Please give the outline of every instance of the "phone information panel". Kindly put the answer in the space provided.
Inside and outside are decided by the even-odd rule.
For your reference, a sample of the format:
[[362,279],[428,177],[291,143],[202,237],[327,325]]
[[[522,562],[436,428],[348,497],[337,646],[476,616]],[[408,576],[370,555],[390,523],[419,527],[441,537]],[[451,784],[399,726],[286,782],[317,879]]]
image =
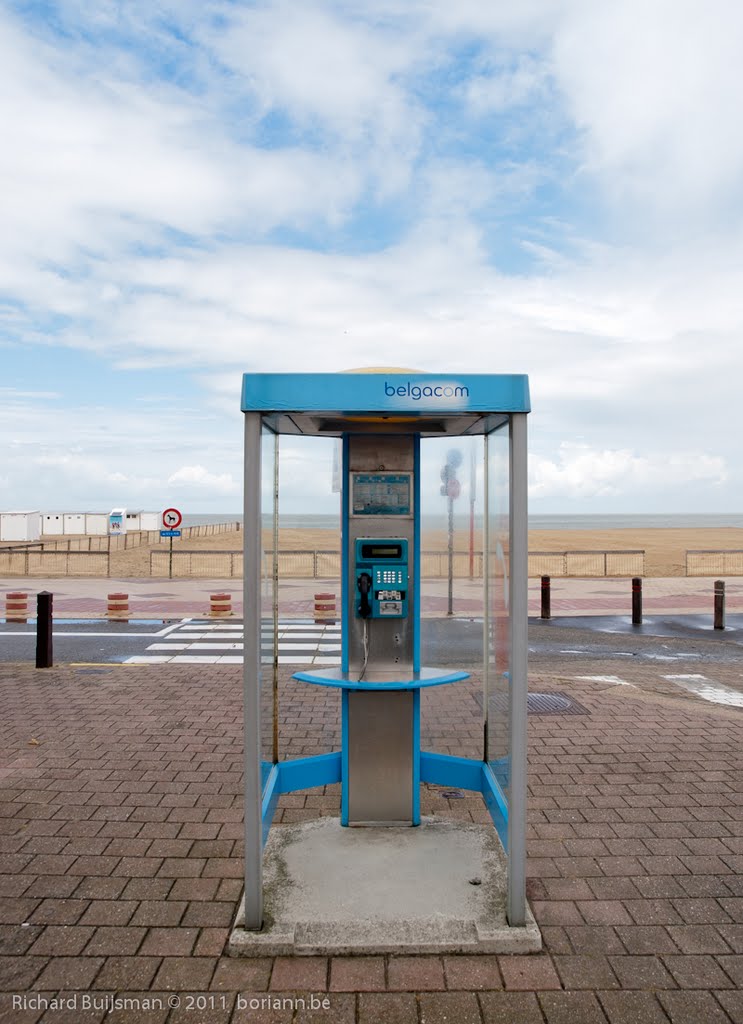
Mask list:
[[351,515],[397,515],[408,516],[412,514],[411,501],[411,474],[361,473],[352,473],[352,496]]

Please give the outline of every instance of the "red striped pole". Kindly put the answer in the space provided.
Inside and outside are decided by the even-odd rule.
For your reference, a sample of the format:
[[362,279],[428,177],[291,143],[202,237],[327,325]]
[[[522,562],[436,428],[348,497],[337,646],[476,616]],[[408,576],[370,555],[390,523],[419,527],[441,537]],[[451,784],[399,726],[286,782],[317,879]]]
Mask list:
[[108,595],[107,615],[110,620],[128,621],[129,615],[129,598],[127,593],[112,593]]
[[227,593],[210,594],[210,615],[213,617],[226,617],[233,615],[231,604],[231,595]]
[[28,594],[23,592],[8,592],[6,595],[6,622],[21,623],[26,623],[28,619]]
[[337,621],[335,595],[334,593],[317,593],[314,598],[314,619],[316,624],[333,624]]

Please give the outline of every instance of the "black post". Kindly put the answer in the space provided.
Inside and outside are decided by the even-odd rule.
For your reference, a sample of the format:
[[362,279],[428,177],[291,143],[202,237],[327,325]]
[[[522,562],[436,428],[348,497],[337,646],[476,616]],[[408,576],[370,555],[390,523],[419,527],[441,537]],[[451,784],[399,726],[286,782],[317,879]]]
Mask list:
[[642,578],[638,577],[632,577],[632,625],[642,625]]
[[725,629],[725,581],[721,580],[717,580],[714,584],[714,629]]
[[53,666],[53,634],[52,615],[53,593],[42,590],[37,596],[37,625],[36,668],[47,668]]
[[551,581],[550,576],[541,576],[541,619],[551,619]]

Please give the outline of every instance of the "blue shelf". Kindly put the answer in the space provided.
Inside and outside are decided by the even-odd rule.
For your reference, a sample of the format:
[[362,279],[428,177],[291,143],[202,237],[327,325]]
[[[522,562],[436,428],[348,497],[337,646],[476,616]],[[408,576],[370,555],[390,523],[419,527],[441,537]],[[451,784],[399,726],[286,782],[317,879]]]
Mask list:
[[313,684],[334,687],[351,691],[362,690],[412,690],[458,682],[469,678],[470,673],[459,671],[448,671],[432,668],[422,668],[406,678],[399,678],[394,672],[382,673],[377,671],[360,681],[356,678],[357,674],[345,672],[338,668],[322,670],[295,672],[291,678]]

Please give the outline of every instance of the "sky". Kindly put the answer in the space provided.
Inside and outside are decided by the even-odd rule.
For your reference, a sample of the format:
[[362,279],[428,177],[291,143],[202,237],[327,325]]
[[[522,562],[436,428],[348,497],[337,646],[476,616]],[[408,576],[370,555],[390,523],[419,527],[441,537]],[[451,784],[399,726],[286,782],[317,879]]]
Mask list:
[[[435,373],[527,373],[530,380],[530,509],[538,513],[742,512],[743,483],[736,416],[743,377],[743,133],[741,129],[743,6],[736,0],[519,0],[311,0],[255,3],[202,0],[0,1],[0,508],[51,511],[178,507],[190,514],[240,511],[242,484],[240,378],[245,371],[330,372],[365,366],[405,366]],[[325,511],[330,491],[329,451],[286,445],[282,463],[286,508]]]

